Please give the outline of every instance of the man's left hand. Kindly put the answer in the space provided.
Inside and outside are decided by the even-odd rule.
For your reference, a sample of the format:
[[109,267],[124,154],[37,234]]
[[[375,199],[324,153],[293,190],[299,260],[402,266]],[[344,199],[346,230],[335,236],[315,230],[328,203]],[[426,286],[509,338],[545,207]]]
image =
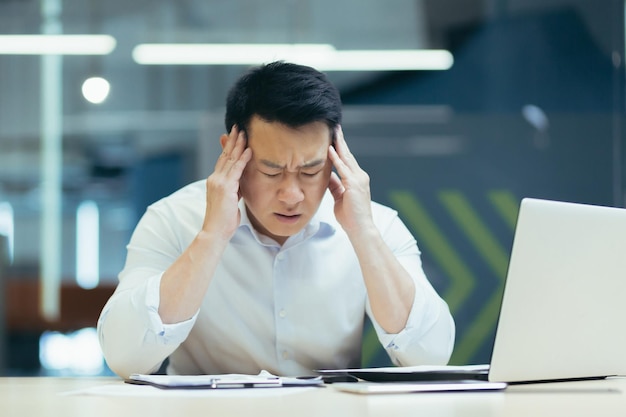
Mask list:
[[337,126],[335,133],[336,137],[334,144],[329,147],[329,156],[337,172],[333,172],[330,179],[329,188],[335,200],[335,206],[334,210],[336,218],[349,236],[359,232],[368,230],[374,225],[371,210],[370,177],[358,164],[354,156],[350,151],[345,140],[341,126]]

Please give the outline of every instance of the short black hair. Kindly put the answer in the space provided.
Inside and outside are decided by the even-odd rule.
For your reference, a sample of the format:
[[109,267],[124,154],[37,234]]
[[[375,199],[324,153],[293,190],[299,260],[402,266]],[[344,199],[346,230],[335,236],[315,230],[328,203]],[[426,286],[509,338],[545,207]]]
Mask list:
[[228,133],[235,124],[241,129],[247,131],[251,118],[256,115],[268,122],[278,122],[296,128],[312,122],[321,121],[326,123],[332,131],[337,126],[341,123],[342,111],[342,105],[339,91],[328,79],[325,74],[311,67],[280,61],[270,63],[252,68],[240,78],[229,91],[226,102],[225,125]]

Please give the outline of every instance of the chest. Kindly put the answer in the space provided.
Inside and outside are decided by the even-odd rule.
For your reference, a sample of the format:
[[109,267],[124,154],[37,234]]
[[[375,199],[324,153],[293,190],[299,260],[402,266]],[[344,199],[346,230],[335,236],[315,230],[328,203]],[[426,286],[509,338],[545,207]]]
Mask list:
[[341,310],[352,311],[362,311],[365,294],[365,290],[359,264],[350,244],[340,239],[328,239],[318,240],[312,239],[292,247],[285,247],[233,243],[226,251],[209,288],[207,296],[212,299],[212,305],[229,304],[231,309],[235,306],[260,311],[266,311],[271,314],[288,306],[291,311],[312,312],[322,307],[333,310],[333,314],[341,314]]

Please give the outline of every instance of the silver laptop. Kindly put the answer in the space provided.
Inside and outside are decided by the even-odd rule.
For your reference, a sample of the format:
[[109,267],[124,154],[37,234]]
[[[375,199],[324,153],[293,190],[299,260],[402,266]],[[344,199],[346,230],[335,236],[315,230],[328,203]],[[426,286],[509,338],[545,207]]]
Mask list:
[[351,376],[373,382],[449,381],[474,379],[495,382],[515,383],[600,378],[615,375],[626,375],[626,209],[526,198],[521,201],[490,365],[392,368],[375,368],[340,371]]
[[526,198],[522,200],[517,223],[488,376],[489,381],[516,382],[545,381],[594,378],[626,374],[626,209],[615,208]]

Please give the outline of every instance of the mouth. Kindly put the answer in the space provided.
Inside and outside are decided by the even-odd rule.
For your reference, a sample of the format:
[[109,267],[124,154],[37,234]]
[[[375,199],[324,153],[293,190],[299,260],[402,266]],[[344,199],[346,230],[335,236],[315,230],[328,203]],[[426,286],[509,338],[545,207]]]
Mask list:
[[278,213],[274,213],[274,215],[277,219],[279,221],[283,223],[289,224],[293,224],[297,222],[298,222],[302,215],[301,214],[297,214],[289,215]]

